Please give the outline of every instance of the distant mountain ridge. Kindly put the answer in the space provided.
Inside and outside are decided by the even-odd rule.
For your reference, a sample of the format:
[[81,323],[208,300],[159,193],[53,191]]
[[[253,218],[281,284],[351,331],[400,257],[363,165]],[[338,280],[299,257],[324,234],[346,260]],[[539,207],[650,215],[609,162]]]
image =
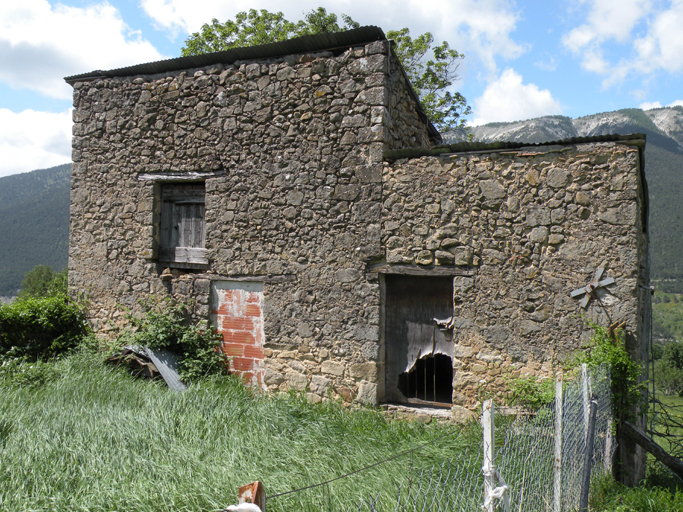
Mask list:
[[37,265],[49,265],[56,271],[67,267],[68,251],[70,175],[70,163],[59,166],[0,178],[0,292],[0,296],[9,297],[17,294],[25,273]]
[[[647,138],[645,154],[645,172],[648,183],[650,212],[649,223],[652,279],[660,281],[660,287],[665,291],[683,293],[683,107],[677,106],[644,111],[640,109],[625,109],[572,119],[564,116],[548,116],[522,121],[506,123],[495,123],[469,128],[475,141],[486,142],[507,141],[537,143],[579,137],[612,134],[645,133]],[[444,142],[451,143],[461,140],[462,134],[448,133],[444,135]]]
[[[505,123],[492,123],[468,128],[476,140],[483,142],[508,141],[536,143],[575,137],[606,135],[613,133],[626,134],[625,130],[632,129],[641,132],[646,132],[655,139],[657,145],[666,145],[679,151],[683,151],[683,107],[677,106],[645,111],[638,109],[625,109],[586,116],[574,119],[564,116],[547,116],[521,121]],[[454,142],[458,140],[458,135],[447,132],[444,136],[445,142]]]
[[[683,293],[683,106],[645,111],[638,109],[626,109],[573,119],[563,116],[550,116],[510,123],[496,123],[470,128],[475,140],[484,142],[511,141],[532,143],[614,133],[625,134],[638,132],[646,134],[645,168],[649,187],[651,260],[652,278],[660,281],[658,287],[664,291]],[[68,254],[70,164],[0,178],[0,296],[16,295],[24,274],[35,266],[41,264],[60,270],[66,267]],[[445,133],[445,142],[457,142],[456,134]]]

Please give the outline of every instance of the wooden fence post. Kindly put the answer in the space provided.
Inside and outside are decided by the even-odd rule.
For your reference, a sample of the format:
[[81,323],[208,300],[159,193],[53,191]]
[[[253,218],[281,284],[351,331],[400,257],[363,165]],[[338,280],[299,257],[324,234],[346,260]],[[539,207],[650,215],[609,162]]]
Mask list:
[[556,387],[555,406],[555,441],[554,482],[554,497],[553,512],[561,512],[562,504],[562,448],[563,438],[562,434],[563,426],[563,377],[562,373],[558,372],[556,378],[555,389]]
[[266,498],[264,486],[261,482],[257,481],[252,483],[241,486],[238,493],[238,504],[250,503],[259,507],[262,512],[266,512]]
[[484,477],[484,486],[485,490],[484,501],[484,512],[495,512],[495,504],[493,499],[491,499],[492,492],[495,487],[495,469],[494,458],[495,454],[494,441],[494,425],[493,421],[494,407],[492,400],[486,400],[483,405],[483,412],[481,421],[483,429],[483,454],[484,458],[483,463],[482,470]]

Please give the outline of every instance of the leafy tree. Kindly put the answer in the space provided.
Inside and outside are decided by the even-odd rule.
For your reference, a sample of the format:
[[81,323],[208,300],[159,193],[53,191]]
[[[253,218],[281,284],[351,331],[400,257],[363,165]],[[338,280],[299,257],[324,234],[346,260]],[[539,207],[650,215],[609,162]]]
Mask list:
[[38,265],[25,274],[19,294],[20,299],[31,297],[37,298],[54,296],[58,294],[66,294],[67,288],[67,270],[65,269],[59,272],[54,272],[51,267],[43,265]]
[[683,343],[675,342],[671,342],[664,346],[661,357],[655,361],[655,381],[657,388],[667,395],[676,394],[683,397]]
[[[461,93],[447,91],[457,78],[458,61],[465,56],[450,48],[447,41],[435,46],[433,34],[427,32],[415,38],[411,37],[408,27],[397,31],[389,31],[386,36],[395,41],[394,49],[408,76],[425,112],[437,129],[446,130],[465,127],[464,117],[472,111]],[[340,15],[344,25],[340,25],[336,14],[327,12],[325,8],[320,7],[305,14],[304,19],[295,23],[285,19],[282,12],[272,13],[266,10],[241,12],[233,19],[221,24],[215,17],[210,24],[204,24],[200,31],[190,35],[181,51],[183,56],[195,55],[235,48],[276,42],[298,36],[334,32],[355,28],[361,26],[346,14]]]
[[[458,78],[458,62],[464,55],[449,47],[448,42],[444,41],[439,46],[433,46],[434,40],[433,36],[429,31],[413,39],[410,35],[409,29],[404,28],[398,31],[389,31],[386,36],[396,42],[395,50],[406,71],[409,79],[419,97],[424,110],[438,130],[445,130],[465,127],[464,116],[470,114],[471,110],[463,96],[457,92],[452,93],[447,90]],[[431,51],[433,58],[427,58]]]
[[196,55],[241,47],[252,46],[276,42],[300,36],[341,31],[360,27],[359,23],[352,20],[349,16],[342,14],[343,26],[339,26],[337,15],[333,13],[327,13],[325,8],[320,7],[305,14],[304,19],[295,23],[285,19],[282,12],[272,13],[263,9],[259,11],[251,9],[247,12],[240,12],[235,16],[235,20],[229,20],[221,24],[215,17],[210,24],[204,24],[199,31],[190,35],[181,51],[182,56]]

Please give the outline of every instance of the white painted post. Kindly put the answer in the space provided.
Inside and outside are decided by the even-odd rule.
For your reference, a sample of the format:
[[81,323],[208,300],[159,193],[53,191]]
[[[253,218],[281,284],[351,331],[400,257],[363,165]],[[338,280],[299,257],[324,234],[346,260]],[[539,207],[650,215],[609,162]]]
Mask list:
[[555,407],[555,448],[554,477],[554,501],[553,512],[561,512],[562,506],[562,445],[563,439],[562,435],[563,423],[563,376],[561,372],[557,372],[555,387],[556,388]]
[[[485,492],[484,501],[482,508],[484,512],[495,512],[496,508],[496,501],[502,499],[503,503],[504,512],[511,512],[509,494],[509,488],[499,474],[495,465],[494,426],[494,408],[492,400],[486,400],[483,405],[483,411],[481,422],[483,428],[484,440],[483,444],[484,456],[484,460],[482,470],[484,477]],[[501,485],[496,487],[496,481]]]
[[612,473],[612,461],[613,439],[613,421],[611,417],[608,420],[605,448],[604,459],[604,471],[607,475]]
[[485,489],[483,510],[486,512],[495,512],[495,504],[492,498],[492,492],[495,487],[494,440],[494,425],[493,420],[494,408],[492,400],[486,400],[483,405],[483,412],[481,422],[483,429],[483,455],[484,457],[482,470],[484,478],[484,485]]
[[589,386],[588,381],[587,364],[583,363],[581,366],[581,379],[582,389],[583,407],[584,437],[584,441],[586,438],[589,424],[590,402]]

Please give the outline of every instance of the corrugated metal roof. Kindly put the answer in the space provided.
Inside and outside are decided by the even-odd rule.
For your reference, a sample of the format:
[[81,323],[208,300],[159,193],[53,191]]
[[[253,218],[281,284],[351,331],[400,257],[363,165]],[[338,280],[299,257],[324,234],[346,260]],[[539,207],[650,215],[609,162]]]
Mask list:
[[182,57],[147,63],[105,71],[98,70],[87,73],[66,77],[65,81],[71,84],[75,82],[99,78],[157,74],[207,66],[214,64],[229,64],[241,60],[253,60],[277,57],[294,54],[346,48],[387,38],[381,28],[374,26],[367,26],[343,32],[336,32],[303,36],[279,42],[262,45],[239,48],[193,56]]
[[[170,59],[109,70],[97,70],[87,73],[65,77],[65,81],[72,85],[76,82],[105,78],[166,73],[220,64],[231,64],[235,62],[279,57],[288,55],[333,50],[345,50],[351,47],[387,39],[382,29],[375,26],[366,26],[342,32],[336,32],[303,36],[269,44],[231,49],[224,51]],[[409,85],[408,89],[417,104],[418,114],[427,126],[430,139],[434,142],[441,142],[441,136],[424,112],[418,97],[403,70],[404,75]]]
[[629,142],[644,149],[646,138],[645,134],[637,134],[625,135],[613,134],[585,137],[576,137],[554,141],[536,143],[503,141],[490,143],[476,142],[462,142],[454,144],[447,144],[435,146],[431,149],[421,148],[412,148],[384,151],[384,160],[391,162],[404,158],[418,158],[424,156],[436,156],[456,153],[471,152],[494,152],[546,146],[606,142]]

